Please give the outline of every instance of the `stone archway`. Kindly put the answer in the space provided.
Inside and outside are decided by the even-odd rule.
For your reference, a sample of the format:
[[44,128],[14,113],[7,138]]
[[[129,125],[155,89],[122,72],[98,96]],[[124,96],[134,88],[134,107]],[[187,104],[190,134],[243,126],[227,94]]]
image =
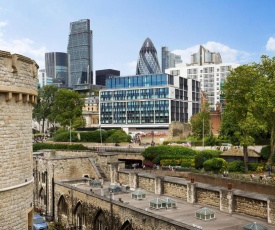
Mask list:
[[39,191],[39,193],[38,206],[42,209],[40,210],[45,210],[46,208],[46,203],[47,199],[46,197],[45,190],[42,186]]
[[133,229],[131,224],[128,220],[125,222],[124,223],[120,229],[121,230],[132,230]]
[[78,227],[82,228],[83,226],[84,224],[85,226],[85,216],[83,210],[83,208],[81,202],[78,202],[74,209],[73,216],[74,214],[74,224],[77,228]]
[[97,213],[94,220],[94,230],[106,230],[110,229],[108,227],[109,225],[107,220],[105,216],[103,211],[100,209]]
[[61,197],[59,199],[57,207],[57,212],[58,220],[63,224],[67,226],[68,224],[68,205],[63,195],[61,195]]

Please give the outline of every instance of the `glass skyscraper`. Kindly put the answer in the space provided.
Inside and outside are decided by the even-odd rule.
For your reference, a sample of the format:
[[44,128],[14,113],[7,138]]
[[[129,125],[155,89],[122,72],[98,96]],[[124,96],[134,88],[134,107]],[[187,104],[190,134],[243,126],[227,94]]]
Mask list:
[[161,72],[157,56],[157,52],[150,38],[147,38],[144,42],[141,48],[139,53],[139,57],[137,62],[136,75],[156,74],[162,73]]
[[168,48],[169,47],[163,46],[165,47],[162,47],[161,59],[162,63],[162,72],[165,73],[165,69],[171,68],[175,67],[176,64],[182,63],[181,56],[170,52]]
[[52,83],[59,86],[66,87],[68,86],[68,80],[70,75],[69,66],[69,56],[67,53],[55,52],[45,53],[45,66],[46,74],[47,78],[51,78],[53,81]]
[[81,20],[74,22],[70,23],[70,30],[68,46],[67,51],[70,56],[70,74],[69,85],[70,87],[79,84],[93,84],[93,49],[92,45],[93,37],[93,33],[90,29],[90,19]]

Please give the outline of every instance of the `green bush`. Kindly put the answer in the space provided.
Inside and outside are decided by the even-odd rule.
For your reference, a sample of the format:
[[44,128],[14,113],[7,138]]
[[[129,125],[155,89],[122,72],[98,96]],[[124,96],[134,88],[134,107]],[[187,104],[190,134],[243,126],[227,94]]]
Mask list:
[[220,172],[220,171],[225,169],[227,165],[227,163],[224,159],[220,158],[211,158],[213,159],[206,160],[203,164],[204,170],[207,171]]
[[[57,142],[69,142],[70,140],[70,132],[68,131],[64,131],[62,132],[56,133],[53,138],[54,141]],[[76,142],[78,141],[77,134],[76,132],[71,132],[71,140],[72,142]]]
[[261,163],[249,163],[248,166],[248,170],[252,171],[256,171],[259,166],[263,166],[262,165]]
[[34,143],[33,146],[33,151],[35,152],[42,149],[62,149],[79,150],[88,150],[88,147],[84,146],[81,144],[72,144],[74,145],[66,144],[59,144],[43,143]]
[[117,143],[126,142],[130,143],[131,141],[131,136],[126,134],[123,130],[116,130],[113,132],[109,132],[112,134],[107,138],[106,142],[111,143]]
[[165,159],[178,159],[194,157],[196,153],[196,151],[186,147],[178,146],[173,146],[161,145],[159,146],[152,146],[145,149],[142,153],[143,156],[146,160],[153,161],[157,156],[160,160]]
[[231,161],[233,162],[229,162],[227,165],[227,170],[230,172],[245,172],[245,168],[244,163],[243,161]]
[[271,147],[272,146],[268,145],[262,148],[260,154],[261,152],[261,156],[264,160],[268,160],[269,157],[271,152]]
[[195,167],[196,169],[200,169],[203,168],[203,164],[206,160],[219,157],[221,153],[221,151],[217,150],[201,150],[203,151],[198,152],[195,157]]
[[207,136],[205,140],[205,145],[208,146],[213,146],[217,145],[218,141],[217,143],[217,138],[212,135],[208,136]]

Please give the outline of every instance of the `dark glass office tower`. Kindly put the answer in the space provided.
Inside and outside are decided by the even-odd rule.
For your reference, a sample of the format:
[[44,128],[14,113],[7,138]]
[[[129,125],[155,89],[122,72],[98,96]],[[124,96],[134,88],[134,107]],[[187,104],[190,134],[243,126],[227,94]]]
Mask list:
[[53,80],[53,84],[54,84],[60,87],[67,87],[68,85],[68,80],[70,75],[69,66],[69,56],[67,53],[55,52],[45,53],[45,66],[46,74],[47,78],[52,78]]
[[105,86],[106,84],[106,79],[116,76],[120,76],[120,71],[111,69],[106,69],[102,70],[97,70],[96,73],[96,85],[100,85]]
[[140,49],[138,61],[137,62],[136,75],[140,75],[155,74],[161,73],[157,55],[157,52],[150,38],[147,38],[144,42],[141,49]]
[[90,29],[90,19],[85,19],[74,22],[70,23],[70,30],[68,46],[67,51],[70,56],[70,73],[69,86],[73,86],[79,84],[93,84],[93,46],[92,48],[93,33]]

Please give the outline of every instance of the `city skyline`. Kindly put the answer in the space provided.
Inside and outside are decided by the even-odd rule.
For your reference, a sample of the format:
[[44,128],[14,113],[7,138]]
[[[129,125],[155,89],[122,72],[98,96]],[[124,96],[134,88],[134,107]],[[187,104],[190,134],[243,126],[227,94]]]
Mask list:
[[275,6],[275,2],[267,0],[261,1],[235,1],[220,1],[216,0],[206,1],[200,0],[194,1],[184,1],[176,0],[168,2],[150,1],[134,1],[119,0],[114,2],[108,1],[83,1],[77,2],[70,0],[51,1],[30,0],[25,2],[0,0],[0,40],[0,49],[30,57],[38,63],[41,69],[45,67],[44,55],[48,52],[67,52],[67,48],[70,24],[71,22],[89,18],[91,22],[91,29],[94,33],[94,70],[109,69],[115,69],[120,70],[122,76],[134,74],[138,57],[140,46],[147,37],[151,38],[157,50],[159,61],[162,46],[167,46],[171,52],[182,56],[183,62],[189,63],[191,55],[197,51],[200,45],[202,45],[213,52],[219,52],[224,63],[236,63],[243,64],[253,62],[259,62],[262,54],[274,56],[275,52],[275,24],[272,17]]

